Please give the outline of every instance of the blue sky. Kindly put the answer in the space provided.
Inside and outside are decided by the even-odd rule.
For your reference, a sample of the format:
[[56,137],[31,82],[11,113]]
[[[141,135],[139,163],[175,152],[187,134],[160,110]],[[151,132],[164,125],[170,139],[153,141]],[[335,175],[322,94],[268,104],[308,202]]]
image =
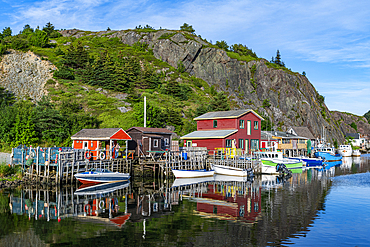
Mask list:
[[362,0],[309,0],[301,1],[281,0],[269,1],[265,0],[203,1],[190,0],[186,1],[160,1],[134,0],[120,1],[98,0],[46,0],[42,1],[28,0],[1,0],[0,29],[10,26],[14,33],[18,33],[26,24],[43,27],[47,22],[51,22],[58,29],[67,29],[74,28],[93,31],[105,30],[109,27],[114,30],[128,29],[147,24],[156,28],[178,29],[184,23],[191,24],[198,34],[214,43],[218,40],[225,40],[229,45],[240,43],[248,46],[259,56],[269,60],[276,55],[276,50],[279,49],[283,60],[288,68],[301,73],[305,71],[308,78],[320,94],[325,96],[325,102],[330,110],[337,110],[362,115],[370,109],[370,1]]

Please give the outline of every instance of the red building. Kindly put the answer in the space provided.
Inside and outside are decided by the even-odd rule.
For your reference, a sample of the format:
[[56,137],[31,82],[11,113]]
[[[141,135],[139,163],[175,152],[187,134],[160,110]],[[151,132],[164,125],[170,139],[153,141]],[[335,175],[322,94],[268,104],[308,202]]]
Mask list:
[[86,149],[85,158],[90,159],[106,159],[112,157],[117,157],[116,150],[117,145],[117,141],[121,140],[131,140],[131,138],[125,131],[120,128],[108,128],[104,129],[83,129],[72,136],[71,138],[73,141],[72,147],[76,149]]
[[198,130],[181,137],[184,141],[184,146],[189,147],[207,147],[208,150],[215,150],[215,148],[238,148],[244,150],[248,153],[255,150],[258,150],[261,137],[261,120],[264,119],[251,109],[244,110],[221,111],[217,112],[209,112],[193,119],[197,121],[197,129]]

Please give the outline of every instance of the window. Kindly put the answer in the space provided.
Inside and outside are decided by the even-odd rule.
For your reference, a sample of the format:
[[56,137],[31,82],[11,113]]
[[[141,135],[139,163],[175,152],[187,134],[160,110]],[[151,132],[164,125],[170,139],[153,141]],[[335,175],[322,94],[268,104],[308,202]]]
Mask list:
[[291,140],[289,139],[282,139],[282,143],[285,144],[290,144],[291,142]]
[[158,147],[158,141],[159,140],[155,139],[153,141],[153,147]]
[[243,149],[244,147],[244,140],[243,139],[239,139],[239,148]]
[[165,146],[169,146],[169,139],[167,138],[164,139],[164,144]]
[[226,139],[225,147],[226,146],[227,147],[231,147],[232,145],[232,140],[230,139]]
[[91,147],[93,147],[93,142],[91,140]]
[[299,139],[299,142],[297,143],[301,144],[305,144],[305,140],[303,139]]
[[245,152],[248,153],[249,151],[249,140],[247,139],[245,139]]
[[247,135],[251,135],[251,121],[248,120],[247,123]]
[[259,148],[259,140],[257,139],[252,139],[251,142],[251,150],[254,151],[258,150]]
[[216,128],[217,128],[217,120],[213,120],[213,127]]
[[245,124],[244,120],[239,120],[239,127],[240,129],[244,129],[245,128]]
[[257,130],[258,130],[258,121],[254,121],[254,129]]

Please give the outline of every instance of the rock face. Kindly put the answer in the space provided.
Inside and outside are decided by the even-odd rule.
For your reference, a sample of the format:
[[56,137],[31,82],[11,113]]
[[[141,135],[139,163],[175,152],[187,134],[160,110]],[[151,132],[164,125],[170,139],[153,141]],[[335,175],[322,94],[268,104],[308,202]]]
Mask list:
[[30,51],[26,53],[11,50],[3,56],[0,62],[0,86],[14,93],[18,98],[29,97],[35,100],[39,100],[47,93],[44,89],[44,86],[49,79],[52,79],[53,74],[51,73],[57,68],[48,61],[42,60],[36,55]]
[[[354,133],[369,134],[370,132],[370,125],[365,117],[361,116],[357,116],[349,113],[343,112],[333,111],[331,112],[333,117],[340,125],[342,132],[347,133]],[[353,126],[357,126],[357,130],[350,126],[353,122],[355,125]]]

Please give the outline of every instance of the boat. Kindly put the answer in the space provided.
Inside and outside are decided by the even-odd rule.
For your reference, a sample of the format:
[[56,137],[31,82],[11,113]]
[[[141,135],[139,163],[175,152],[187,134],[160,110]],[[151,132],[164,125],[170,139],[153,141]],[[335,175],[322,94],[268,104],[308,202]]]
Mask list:
[[328,147],[326,147],[316,148],[314,154],[316,158],[320,158],[324,159],[325,162],[329,162],[340,161],[342,160],[342,155],[338,154],[335,154],[334,148]]
[[353,151],[352,156],[356,157],[360,157],[361,155],[361,154],[360,150],[356,149],[354,150]]
[[253,172],[252,168],[247,168],[249,169],[235,167],[223,165],[217,165],[211,164],[212,169],[215,171],[215,174],[227,175],[232,176],[242,176],[240,177],[249,176],[253,176]]
[[130,182],[128,180],[124,181],[110,183],[92,184],[88,185],[84,184],[79,187],[74,193],[76,195],[99,195],[108,193],[116,191],[116,190],[125,188],[129,186]]
[[194,170],[176,169],[172,169],[172,171],[175,177],[178,178],[187,178],[206,177],[210,177],[214,175],[215,171],[213,170],[208,170],[204,169]]
[[340,145],[338,149],[338,153],[341,155],[343,156],[341,157],[348,157],[352,156],[352,149],[351,145]]
[[262,165],[262,173],[265,174],[272,174],[281,173],[281,170],[279,168],[285,167],[289,170],[294,173],[296,172],[301,173],[304,165],[302,161],[301,160],[297,160],[286,158],[284,158],[282,152],[272,151],[274,152],[265,151],[267,152],[255,152],[256,157],[261,161]]
[[81,183],[86,184],[96,184],[110,182],[115,182],[127,180],[131,177],[129,173],[125,173],[113,172],[106,169],[94,168],[93,168],[88,171],[80,173],[75,174],[76,179],[80,181]]

